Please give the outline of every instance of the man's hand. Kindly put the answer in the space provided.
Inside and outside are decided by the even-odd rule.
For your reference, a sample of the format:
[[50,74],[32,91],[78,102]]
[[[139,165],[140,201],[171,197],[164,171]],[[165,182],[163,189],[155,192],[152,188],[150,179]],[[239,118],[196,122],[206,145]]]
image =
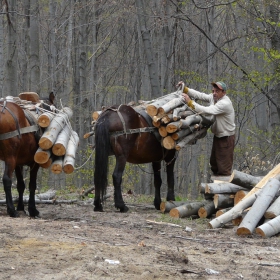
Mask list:
[[190,100],[191,102],[190,96],[189,98],[188,94],[183,93],[182,95],[187,105]]

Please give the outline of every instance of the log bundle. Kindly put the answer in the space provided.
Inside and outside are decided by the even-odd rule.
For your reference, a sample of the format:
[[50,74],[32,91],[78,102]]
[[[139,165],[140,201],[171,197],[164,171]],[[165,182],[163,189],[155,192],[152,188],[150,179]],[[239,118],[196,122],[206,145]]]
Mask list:
[[34,160],[43,168],[50,168],[54,174],[59,174],[64,171],[64,173],[69,174],[74,172],[75,156],[79,142],[79,138],[76,132],[72,130],[69,122],[73,114],[72,110],[68,107],[64,107],[60,112],[56,114],[47,112],[41,115],[38,119],[38,124],[45,130],[39,141],[39,147],[34,156]]

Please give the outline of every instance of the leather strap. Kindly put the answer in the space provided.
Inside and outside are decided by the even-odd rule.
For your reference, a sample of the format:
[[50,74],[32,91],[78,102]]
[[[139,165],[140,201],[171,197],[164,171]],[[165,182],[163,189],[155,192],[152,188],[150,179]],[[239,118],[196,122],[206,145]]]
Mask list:
[[39,126],[38,125],[34,125],[32,126],[21,128],[18,130],[17,130],[10,132],[2,134],[0,134],[0,140],[5,140],[19,135],[28,133],[35,132],[39,129]]

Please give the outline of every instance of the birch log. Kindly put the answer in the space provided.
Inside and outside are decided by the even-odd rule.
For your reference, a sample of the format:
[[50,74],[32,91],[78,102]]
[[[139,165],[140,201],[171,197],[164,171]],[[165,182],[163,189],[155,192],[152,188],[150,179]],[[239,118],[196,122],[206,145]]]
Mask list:
[[171,134],[172,139],[176,141],[182,139],[186,136],[191,134],[194,131],[200,127],[196,124],[197,125],[193,125],[188,128],[180,130],[176,132]]
[[72,117],[73,113],[71,109],[67,107],[64,107],[62,111],[54,117],[50,124],[46,129],[39,141],[39,145],[42,149],[46,150],[51,148],[55,142],[59,133],[64,127],[65,126],[67,121]]
[[204,206],[200,207],[198,211],[198,216],[201,218],[205,218],[209,217],[216,212],[215,205],[214,207],[214,202],[212,201],[207,201]]
[[175,149],[179,151],[180,150],[184,147],[197,139],[200,139],[206,136],[207,132],[207,128],[202,128],[201,130],[195,131],[191,134],[187,136],[180,141],[176,144]]
[[51,171],[55,174],[60,174],[62,172],[63,162],[63,157],[61,156],[59,157],[57,157],[53,162],[51,165]]
[[240,235],[248,235],[252,234],[255,228],[267,209],[270,204],[274,198],[280,187],[280,181],[274,178],[270,178],[267,182],[257,197],[257,198],[249,212],[245,216],[237,230],[237,234]]
[[179,113],[187,110],[188,108],[188,107],[185,103],[184,105],[180,107],[174,108],[173,113],[173,120],[176,121],[181,119],[181,116],[180,118]]
[[200,123],[202,120],[201,116],[199,115],[192,115],[190,116],[189,116],[185,119],[184,120],[180,120],[180,125],[181,129],[187,128],[191,125]]
[[49,159],[51,155],[51,150],[44,150],[39,147],[36,152],[34,156],[34,161],[39,164],[42,164],[46,163]]
[[65,125],[63,130],[61,130],[57,137],[54,144],[52,148],[52,153],[57,156],[61,156],[65,155],[67,146],[71,135],[71,133],[70,129],[68,125]]
[[280,215],[280,197],[278,197],[270,206],[266,211],[264,215],[265,218],[270,219],[274,218]]
[[262,236],[263,237],[270,237],[279,233],[280,231],[280,216],[278,216],[273,219],[256,228],[256,233]]
[[176,97],[178,98],[174,98],[160,107],[159,107],[157,112],[157,116],[163,116],[169,112],[177,107],[181,106],[185,104],[182,99],[182,97]]
[[234,206],[234,195],[232,194],[226,194],[218,193],[220,194],[215,194],[214,197],[213,202],[216,209],[222,208],[226,208]]
[[166,129],[168,133],[173,133],[177,131],[181,128],[181,124],[180,121],[175,121],[177,122],[172,122],[168,124],[167,123]]
[[242,190],[238,190],[240,191],[237,191],[234,197],[234,205],[235,205],[240,201],[247,195],[249,191]]
[[209,183],[207,184],[205,189],[205,193],[212,193],[216,194],[227,193],[235,193],[240,190],[247,190],[237,185],[231,183],[225,182],[222,183]]
[[216,218],[209,222],[209,227],[213,229],[216,228],[224,226],[225,224],[234,219],[240,216],[244,210],[252,205],[256,199],[257,194],[258,196],[259,191],[258,191],[253,195],[249,196],[240,201],[238,204],[233,207],[228,211],[222,215]]
[[163,214],[164,213],[170,212],[170,210],[177,207],[188,203],[189,202],[179,201],[168,201],[164,202],[161,202],[160,206],[160,210]]
[[92,119],[95,121],[98,119],[102,112],[103,111],[94,111],[92,114]]
[[249,174],[244,173],[234,169],[230,177],[229,182],[240,186],[250,190],[261,180],[260,178],[253,176]]
[[216,217],[218,217],[224,214],[233,208],[231,207],[227,207],[229,208],[219,209],[216,213]]
[[176,141],[169,135],[165,137],[162,140],[162,146],[167,149],[169,150],[174,149],[175,149],[176,145]]
[[67,174],[69,174],[73,172],[74,171],[75,161],[75,157],[79,142],[79,138],[77,133],[74,131],[72,131],[72,134],[68,143],[65,156],[64,158],[63,167],[63,171]]
[[53,159],[52,156],[51,156],[46,163],[39,164],[40,166],[41,167],[45,169],[48,169],[51,165],[53,163]]
[[55,114],[50,112],[46,112],[42,114],[41,114],[38,119],[38,123],[40,127],[45,128],[49,126],[51,122],[55,115]]
[[158,131],[161,137],[165,137],[169,134],[168,133],[166,129],[166,126],[161,125],[158,129]]
[[171,209],[169,213],[171,217],[178,218],[188,217],[194,215],[198,215],[198,211],[200,207],[204,206],[206,202],[189,202],[189,203],[179,206],[175,208]]

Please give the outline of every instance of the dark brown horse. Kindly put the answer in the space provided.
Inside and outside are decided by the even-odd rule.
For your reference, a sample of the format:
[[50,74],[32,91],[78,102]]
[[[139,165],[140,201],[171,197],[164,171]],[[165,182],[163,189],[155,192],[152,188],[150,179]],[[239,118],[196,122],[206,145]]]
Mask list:
[[155,190],[154,205],[156,209],[160,209],[161,197],[160,190],[162,182],[160,174],[162,160],[166,161],[167,180],[168,188],[166,200],[175,200],[174,191],[174,178],[175,150],[167,150],[162,147],[160,142],[153,132],[154,128],[151,123],[151,119],[144,111],[138,112],[131,107],[124,105],[111,107],[101,114],[95,126],[95,167],[94,180],[95,188],[94,211],[103,211],[102,201],[107,187],[108,159],[108,155],[115,155],[116,163],[113,174],[114,196],[115,207],[122,212],[128,211],[128,207],[124,203],[121,190],[122,176],[127,162],[135,164],[152,163],[154,175],[154,182]]
[[[7,213],[12,217],[18,217],[18,211],[24,211],[23,194],[25,189],[25,185],[22,172],[23,166],[26,165],[30,167],[30,177],[29,190],[30,192],[28,206],[29,216],[34,217],[40,215],[35,205],[35,195],[37,175],[39,165],[34,162],[34,155],[38,148],[38,142],[39,138],[36,134],[40,128],[36,127],[36,122],[32,124],[30,120],[28,120],[22,108],[15,103],[4,100],[5,101],[0,101],[0,160],[4,161],[5,167],[3,178],[4,191],[5,191],[7,207]],[[17,188],[19,196],[17,208],[17,212],[14,205],[11,191],[12,185],[12,176],[14,171],[15,171],[17,182]],[[46,104],[52,105],[54,101],[54,96],[52,92],[48,98],[43,99],[45,109],[50,107]]]

